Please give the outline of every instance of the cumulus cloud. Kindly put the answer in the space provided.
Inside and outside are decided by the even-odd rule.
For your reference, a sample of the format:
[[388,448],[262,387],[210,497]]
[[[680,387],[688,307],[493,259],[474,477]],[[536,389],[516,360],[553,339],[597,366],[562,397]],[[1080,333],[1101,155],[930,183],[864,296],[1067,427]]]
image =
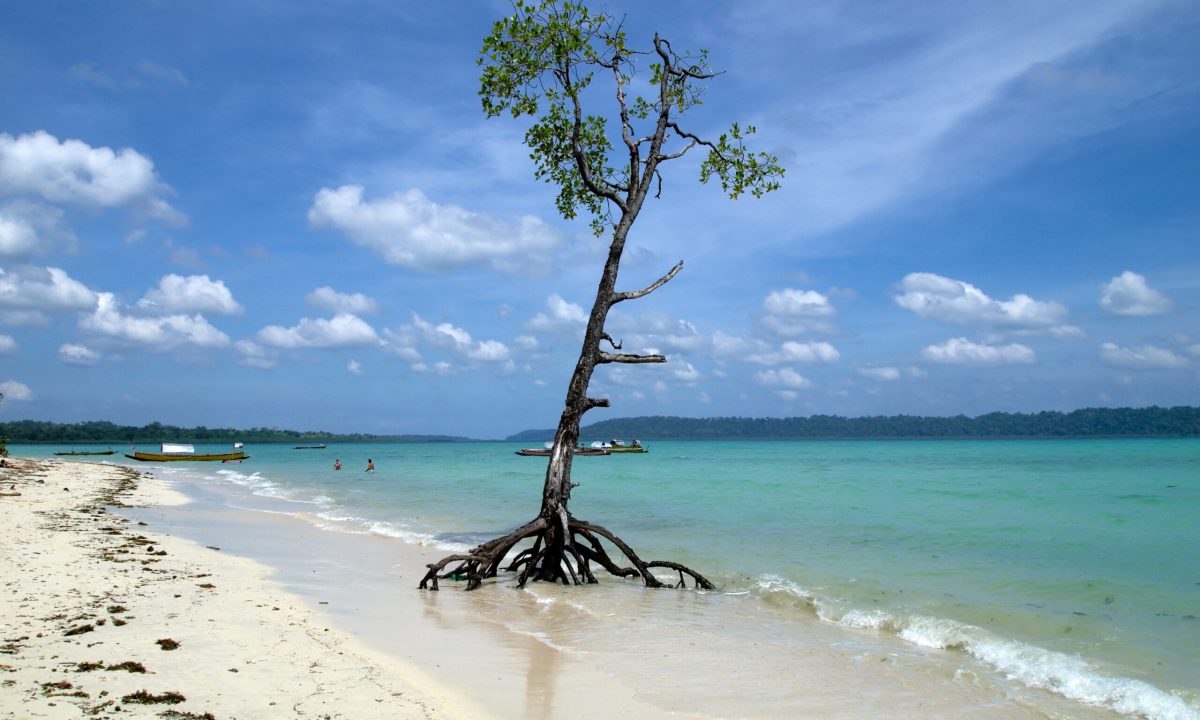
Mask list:
[[102,359],[100,354],[82,345],[72,344],[68,343],[61,346],[58,351],[59,359],[64,363],[79,366],[93,366],[99,363]]
[[249,340],[240,340],[234,344],[234,348],[240,357],[239,364],[248,367],[259,369],[271,369],[277,365],[277,361],[273,354],[262,346]]
[[302,318],[296,326],[288,328],[277,325],[272,325],[262,328],[257,334],[258,341],[265,345],[283,348],[327,348],[346,347],[377,344],[380,340],[375,330],[367,323],[357,316],[346,313],[340,313],[329,319],[318,319]]
[[810,331],[830,332],[833,326],[832,322],[836,312],[826,295],[810,290],[785,289],[770,293],[763,301],[763,324],[773,333],[782,337],[793,337]]
[[16,341],[11,336],[0,334],[0,354],[8,354],[13,352],[17,349],[18,345]]
[[623,350],[631,352],[647,352],[647,348],[651,347],[684,353],[693,352],[702,348],[707,344],[707,338],[698,331],[694,324],[687,320],[672,318],[669,314],[661,312],[650,312],[636,318],[622,313],[611,313],[605,326],[616,340],[622,343]]
[[557,294],[552,294],[545,303],[545,311],[537,313],[527,324],[528,329],[539,331],[555,331],[569,328],[574,330],[588,321],[588,314],[580,305],[568,302]]
[[0,267],[0,315],[11,324],[37,324],[45,321],[48,314],[53,313],[86,310],[96,306],[97,295],[81,283],[73,279],[62,269],[51,267],[22,266],[6,271]]
[[931,345],[922,350],[922,356],[931,361],[950,364],[985,365],[1028,364],[1035,362],[1035,353],[1030,347],[1015,343],[1001,346],[979,344],[957,337],[939,345]]
[[525,216],[512,223],[449,205],[438,205],[416,189],[375,200],[364,200],[364,187],[357,185],[347,185],[334,189],[324,188],[317,193],[308,214],[309,223],[316,228],[332,228],[343,233],[356,243],[376,251],[389,263],[418,270],[435,271],[482,264],[501,271],[515,272],[529,265],[543,263],[545,255],[560,245],[560,236],[554,229],[535,217]]
[[701,373],[690,363],[683,361],[672,372],[676,379],[686,384],[692,384],[699,380]]
[[229,344],[229,337],[213,326],[201,315],[176,314],[150,317],[137,316],[125,313],[112,293],[103,292],[98,294],[95,310],[80,319],[80,327],[101,336],[115,340],[156,349],[167,349],[182,345],[193,345],[201,347],[223,347]]
[[13,380],[0,382],[0,393],[5,401],[28,401],[33,399],[33,394],[29,387],[19,382]]
[[317,288],[306,296],[306,301],[311,307],[335,313],[347,313],[355,315],[362,315],[375,313],[379,311],[379,305],[376,300],[360,293],[347,294],[338,292],[330,287],[326,286]]
[[137,304],[138,308],[145,311],[159,313],[185,313],[194,312],[227,315],[241,314],[245,309],[235,300],[223,281],[210,279],[208,275],[193,275],[185,277],[174,274],[168,274],[160,279],[158,287],[150,290]]
[[754,379],[757,384],[772,389],[782,398],[789,401],[798,398],[797,390],[808,388],[812,386],[812,382],[791,368],[781,368],[763,371],[756,374]]
[[874,380],[885,381],[895,381],[901,378],[901,372],[899,368],[887,366],[879,367],[860,367],[856,369],[858,373],[863,376]]
[[466,330],[445,322],[435,325],[424,320],[414,312],[412,325],[423,341],[441,349],[448,350],[459,356],[486,362],[499,362],[509,359],[509,350],[505,344],[495,340],[475,341]]
[[1190,364],[1187,358],[1179,355],[1170,350],[1149,345],[1144,345],[1134,348],[1119,346],[1111,342],[1105,342],[1100,347],[1100,354],[1103,361],[1111,365],[1119,367],[1139,369],[1176,369],[1186,367]]
[[1101,287],[1100,305],[1103,310],[1115,315],[1136,317],[1160,315],[1170,312],[1174,306],[1170,300],[1149,286],[1142,275],[1130,271],[1126,271]]
[[347,371],[352,374],[357,376],[362,375],[363,371],[361,364],[357,361],[352,359],[347,363]]
[[762,352],[751,355],[748,359],[753,362],[766,365],[773,365],[796,362],[803,363],[834,363],[840,359],[840,353],[830,344],[826,342],[811,342],[803,343],[795,341],[787,341],[781,345],[779,351],[773,352]]
[[14,137],[0,132],[0,195],[30,196],[50,202],[96,208],[131,207],[159,220],[175,223],[185,222],[186,218],[162,198],[171,191],[158,177],[151,160],[128,147],[115,151],[107,147],[94,148],[81,141],[72,139],[62,141],[43,131]]
[[1046,332],[1058,335],[1074,335],[1080,333],[1079,329],[1064,324],[1068,314],[1066,308],[1059,303],[1038,301],[1025,294],[1018,294],[1006,301],[994,300],[971,284],[930,273],[917,272],[908,274],[900,283],[901,293],[893,297],[898,305],[923,317],[964,326],[980,326],[1019,332]]
[[49,205],[23,200],[18,200],[0,206],[0,257],[24,258],[61,248],[71,252],[75,249],[76,240],[72,232],[63,225],[63,211]]

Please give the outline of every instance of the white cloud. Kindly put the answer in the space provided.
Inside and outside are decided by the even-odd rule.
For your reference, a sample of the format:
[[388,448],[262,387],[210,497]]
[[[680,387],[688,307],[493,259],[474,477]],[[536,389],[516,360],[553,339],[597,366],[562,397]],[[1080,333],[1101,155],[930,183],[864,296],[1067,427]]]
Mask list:
[[379,311],[379,305],[376,300],[360,293],[347,294],[337,292],[330,287],[326,286],[318,288],[306,296],[306,301],[311,307],[335,313],[347,313],[357,315],[373,314]]
[[554,229],[535,217],[526,216],[513,223],[453,206],[437,205],[416,188],[378,200],[364,201],[362,185],[348,185],[333,189],[324,188],[318,192],[308,214],[309,223],[315,228],[333,228],[345,234],[356,243],[375,250],[389,263],[420,270],[444,270],[473,265],[486,265],[501,271],[514,272],[530,265],[544,265],[546,254],[561,244],[560,236]]
[[[23,266],[7,271],[0,267],[0,310],[9,310],[25,320],[19,324],[44,322],[45,315],[49,313],[84,310],[96,307],[97,295],[81,283],[69,277],[67,273],[59,268]],[[7,319],[14,324],[18,324],[9,313],[5,313]]]
[[5,401],[28,401],[33,399],[33,394],[29,387],[18,381],[6,381],[0,382],[0,393]]
[[568,302],[557,294],[552,294],[545,303],[545,311],[537,313],[527,324],[528,329],[539,331],[560,330],[568,328],[575,329],[584,324],[588,321],[588,313],[579,305]]
[[32,196],[51,202],[97,208],[134,207],[154,218],[174,223],[183,222],[187,219],[161,198],[171,191],[156,175],[153,164],[148,158],[129,148],[114,151],[106,147],[94,148],[78,140],[69,139],[61,142],[55,137],[43,131],[16,137],[0,132],[0,195]]
[[711,344],[714,356],[720,359],[727,359],[739,357],[749,358],[754,355],[761,355],[767,353],[769,346],[760,340],[746,338],[726,334],[718,330],[713,332],[711,339]]
[[265,345],[283,348],[324,348],[345,347],[378,344],[379,338],[375,330],[367,323],[355,315],[344,313],[340,313],[329,319],[318,319],[302,318],[296,326],[289,328],[273,325],[262,328],[257,334],[258,341]]
[[0,206],[0,257],[23,258],[61,248],[69,252],[75,250],[76,238],[63,224],[63,211],[45,204],[18,200]]
[[1111,342],[1105,342],[1100,347],[1101,358],[1108,364],[1120,367],[1143,369],[1177,369],[1189,366],[1188,359],[1169,350],[1149,345],[1145,345],[1134,348],[1119,346]]
[[533,351],[539,349],[539,343],[536,337],[525,335],[519,335],[513,341],[513,345],[518,349],[527,352]]
[[229,344],[229,337],[214,327],[201,315],[174,314],[165,316],[143,317],[128,315],[123,312],[112,293],[103,292],[98,294],[95,311],[80,318],[80,327],[99,335],[120,341],[160,349],[165,349],[187,344],[203,347],[222,347]]
[[802,343],[794,341],[788,341],[781,344],[779,352],[761,352],[747,357],[750,361],[766,365],[774,365],[793,362],[808,363],[834,363],[840,359],[840,354],[835,347],[826,342],[812,342]]
[[1130,271],[1126,271],[1101,287],[1100,305],[1103,310],[1115,315],[1136,317],[1145,316],[1160,315],[1170,312],[1173,307],[1172,302],[1160,293],[1147,285],[1145,278],[1141,275]]
[[773,369],[760,372],[755,375],[755,382],[768,388],[779,389],[784,392],[790,393],[790,396],[785,396],[786,399],[794,399],[795,395],[791,391],[811,387],[811,381],[798,373],[793,369],[784,367],[777,370]]
[[691,364],[687,362],[682,362],[672,371],[676,379],[687,384],[695,383],[701,376],[700,372]]
[[[988,5],[966,14],[953,4],[928,6],[918,13],[907,12],[904,5],[888,5],[868,13],[842,2],[738,4],[725,30],[737,40],[747,65],[782,68],[802,91],[781,96],[783,102],[763,124],[795,153],[784,188],[786,211],[803,236],[824,233],[905,198],[935,189],[956,189],[1007,171],[1054,146],[1121,122],[1119,110],[1169,90],[1175,75],[1152,64],[1125,63],[1117,71],[1109,62],[1087,66],[1085,70],[1116,77],[1102,90],[1080,84],[1041,85],[1035,77],[1047,68],[1070,74],[1073,62],[1092,60],[1088,52],[1114,35],[1133,34],[1130,21],[1158,6],[1098,0],[1084,18],[1069,3],[1009,2]],[[854,56],[855,61],[831,74],[830,58]]]
[[278,364],[276,358],[265,348],[258,344],[248,340],[241,340],[235,343],[234,347],[240,356],[239,365],[260,369],[271,369]]
[[81,366],[93,366],[99,363],[102,359],[100,354],[82,345],[72,344],[68,343],[61,346],[58,352],[60,360],[67,364]]
[[[475,341],[468,331],[448,323],[432,324],[413,312],[412,322],[393,331],[385,331],[389,351],[399,355],[409,363],[420,363],[422,359],[417,347],[424,345],[452,353],[458,357],[486,363],[508,363],[511,359],[511,352],[505,344],[497,340]],[[447,362],[444,368],[434,367],[437,372],[444,374],[452,369]]]
[[361,364],[357,361],[352,359],[347,363],[347,371],[356,376],[362,375],[363,371]]
[[1001,346],[977,344],[962,338],[955,338],[938,345],[931,345],[922,350],[922,356],[931,361],[950,364],[983,365],[1028,364],[1035,361],[1035,352],[1026,346],[1015,343]]
[[194,312],[227,315],[241,314],[245,309],[233,299],[232,294],[222,280],[213,281],[206,275],[193,275],[185,277],[174,274],[168,274],[160,279],[159,286],[149,291],[137,304],[138,308],[149,312],[164,313],[185,313]]
[[894,381],[900,379],[901,373],[900,368],[885,366],[880,367],[861,367],[857,368],[857,372],[861,375],[871,379],[883,381]]
[[796,336],[810,331],[829,332],[834,328],[832,321],[837,312],[824,294],[810,290],[786,289],[770,293],[764,300],[763,305],[764,312],[763,323],[772,332],[779,336],[786,337]]
[[0,334],[0,354],[6,354],[14,352],[18,346],[17,342],[11,336]]
[[1076,328],[1062,325],[1069,312],[1060,303],[1038,301],[1025,294],[1018,294],[1006,301],[993,300],[971,284],[930,273],[921,272],[908,274],[901,282],[900,288],[903,292],[893,298],[898,305],[921,316],[960,325],[992,327],[1004,330],[1027,331],[1043,331],[1058,334],[1071,334]]

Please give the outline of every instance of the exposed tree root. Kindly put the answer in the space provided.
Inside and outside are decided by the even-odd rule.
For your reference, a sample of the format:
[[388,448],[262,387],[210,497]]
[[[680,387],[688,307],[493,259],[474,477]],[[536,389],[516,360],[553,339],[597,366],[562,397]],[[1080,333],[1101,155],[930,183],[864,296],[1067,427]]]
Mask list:
[[[439,579],[465,579],[467,591],[480,587],[485,579],[494,577],[502,570],[517,573],[517,587],[523,587],[530,581],[561,582],[565,585],[594,584],[598,582],[592,570],[593,563],[611,574],[623,578],[640,577],[646,587],[687,587],[687,578],[691,577],[694,588],[715,589],[715,585],[702,575],[682,564],[665,560],[643,561],[627,543],[603,527],[565,515],[566,532],[562,533],[562,523],[541,516],[506,535],[489,540],[462,554],[453,554],[427,566],[428,570],[419,585],[420,589],[439,590]],[[654,568],[667,568],[677,573],[678,581],[672,585],[662,582],[650,571]],[[601,543],[606,540],[618,549],[631,566],[620,566]],[[531,539],[533,544],[518,551],[506,566],[503,561],[519,544]]]

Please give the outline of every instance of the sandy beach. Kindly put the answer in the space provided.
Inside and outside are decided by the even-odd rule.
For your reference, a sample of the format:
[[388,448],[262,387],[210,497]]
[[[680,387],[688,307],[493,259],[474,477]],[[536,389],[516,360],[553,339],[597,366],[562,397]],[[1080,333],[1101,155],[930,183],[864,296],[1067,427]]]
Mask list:
[[416,670],[370,650],[272,583],[268,567],[163,533],[108,511],[109,506],[170,505],[185,499],[151,476],[118,466],[15,459],[0,474],[0,514],[5,526],[0,543],[0,718],[129,717],[227,718],[469,718],[488,717]]

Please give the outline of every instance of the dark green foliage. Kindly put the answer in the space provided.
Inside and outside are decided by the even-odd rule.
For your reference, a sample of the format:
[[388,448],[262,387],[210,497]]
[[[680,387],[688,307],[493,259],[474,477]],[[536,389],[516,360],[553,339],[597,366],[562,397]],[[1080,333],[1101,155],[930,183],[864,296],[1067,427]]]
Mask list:
[[112,444],[177,442],[198,443],[230,443],[236,441],[253,443],[442,442],[463,441],[467,438],[435,435],[384,436],[357,433],[341,434],[319,431],[302,432],[272,428],[255,428],[247,429],[194,427],[182,428],[155,422],[139,427],[118,425],[105,421],[93,421],[67,424],[29,420],[0,423],[0,437],[6,436],[11,444]]
[[[1153,406],[1146,408],[1086,408],[1067,413],[1052,411],[1026,414],[994,412],[976,417],[881,416],[850,418],[826,415],[786,418],[689,418],[656,416],[605,420],[583,428],[580,437],[589,440],[625,439],[656,440],[737,440],[944,438],[995,438],[1118,437],[1200,437],[1200,407],[1183,406],[1168,408]],[[539,441],[554,435],[551,430],[528,430],[506,438],[511,441]]]

